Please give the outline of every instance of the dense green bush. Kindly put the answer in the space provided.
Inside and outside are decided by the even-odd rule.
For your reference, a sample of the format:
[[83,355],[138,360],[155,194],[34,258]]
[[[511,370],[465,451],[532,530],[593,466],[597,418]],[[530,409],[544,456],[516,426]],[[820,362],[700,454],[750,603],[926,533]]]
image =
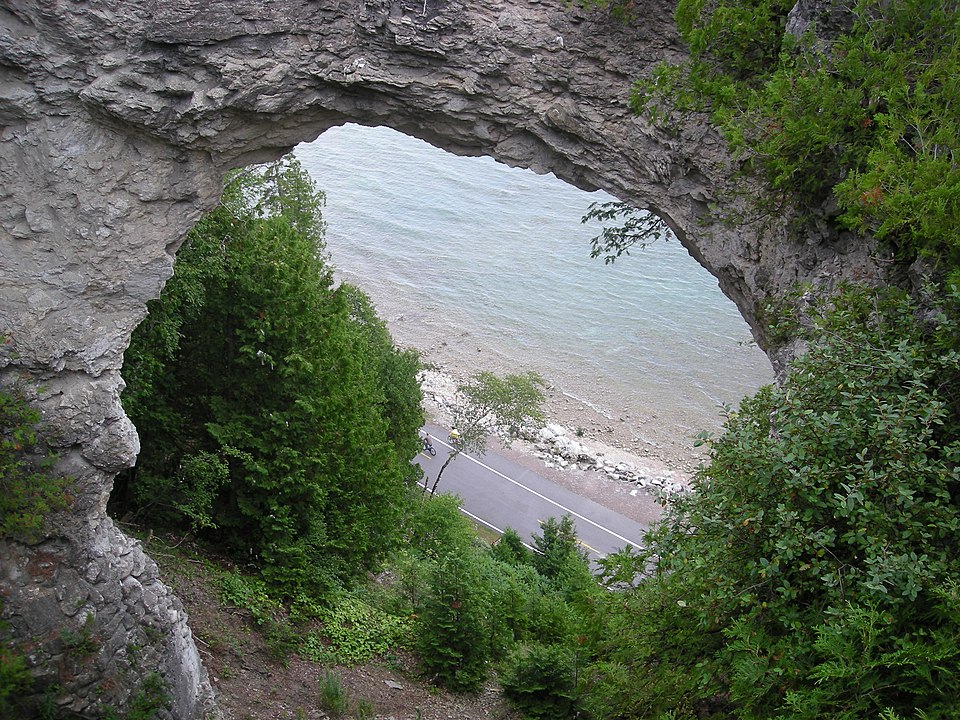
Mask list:
[[416,353],[397,351],[369,302],[356,287],[332,287],[331,270],[324,260],[322,198],[295,160],[289,160],[233,174],[218,208],[196,224],[179,253],[175,272],[160,298],[149,305],[150,315],[134,334],[123,370],[129,386],[123,400],[141,435],[142,449],[136,468],[118,481],[113,500],[155,521],[185,525],[257,561],[266,577],[293,597],[304,591],[328,589],[376,566],[396,541],[406,489],[415,472],[409,461],[419,447],[418,429],[422,422]]
[[787,14],[795,4],[794,0],[678,0],[675,13],[678,29],[688,44],[691,55],[740,80],[752,80],[758,73],[758,68],[766,68],[775,63],[780,55]]
[[[697,476],[696,492],[670,509],[658,530],[650,536],[648,553],[657,570],[621,601],[606,604],[595,619],[598,658],[596,691],[617,696],[627,717],[653,717],[668,710],[683,718],[722,708],[742,718],[874,718],[889,710],[905,717],[957,717],[960,688],[960,626],[955,579],[960,571],[960,401],[960,355],[953,350],[960,327],[953,303],[920,307],[898,295],[854,291],[811,306],[809,336],[818,340],[796,364],[782,387],[764,389],[728,418],[723,435],[713,442],[711,461]],[[619,686],[626,677],[639,691]],[[632,622],[644,632],[628,632]]]
[[[476,688],[486,676],[490,667],[508,657],[519,644],[571,644],[581,625],[577,608],[566,596],[583,592],[578,580],[576,591],[563,584],[562,577],[581,577],[577,572],[546,578],[533,567],[531,552],[524,547],[516,532],[510,531],[491,548],[478,539],[473,524],[459,511],[459,498],[442,494],[413,504],[404,521],[404,547],[390,558],[389,569],[365,595],[365,601],[398,618],[416,618],[415,644],[423,670],[440,684],[456,691]],[[576,538],[567,536],[559,568],[575,565],[566,553],[572,554],[590,577],[584,559],[576,549]]]
[[505,658],[520,644],[570,644],[580,624],[576,607],[568,601],[563,592],[555,588],[529,565],[513,566],[499,561],[482,549],[472,548],[429,562],[430,575],[418,610],[417,647],[423,668],[446,687],[456,690],[474,689],[485,678],[490,665]]
[[455,495],[436,495],[415,503],[406,520],[405,535],[408,539],[405,552],[397,555],[393,566],[398,575],[393,584],[392,593],[399,593],[403,601],[391,603],[402,612],[409,612],[417,618],[416,644],[423,669],[441,684],[453,690],[473,690],[486,676],[490,659],[504,654],[506,645],[510,643],[518,605],[514,583],[490,566],[502,566],[489,556],[477,538],[475,528],[459,511],[460,501]]
[[504,563],[518,566],[532,564],[532,552],[527,548],[519,534],[513,528],[506,528],[499,540],[495,543],[491,551],[493,557],[498,560]]
[[455,495],[443,494],[409,504],[403,527],[405,540],[421,555],[434,560],[451,554],[466,554],[478,546],[476,531],[471,522],[460,513],[461,499]]
[[576,692],[576,659],[572,650],[562,645],[535,645],[528,647],[520,647],[512,656],[500,681],[506,696],[529,718],[540,718],[544,720],[556,720],[571,717],[575,706]]
[[[691,497],[673,507],[641,556],[607,570],[626,598],[590,605],[595,658],[586,682],[585,711],[599,717],[880,718],[958,717],[957,553],[960,407],[956,289],[960,275],[960,176],[957,171],[960,58],[960,5],[932,0],[860,0],[832,5],[829,32],[793,38],[784,31],[792,0],[679,0],[676,25],[691,49],[691,61],[679,66],[660,65],[637,84],[633,106],[669,131],[679,130],[688,113],[706,113],[724,133],[745,173],[764,172],[774,199],[828,213],[840,228],[871,234],[903,266],[924,257],[941,285],[917,293],[919,304],[891,294],[849,291],[822,302],[799,294],[787,305],[806,322],[770,328],[778,338],[805,338],[812,350],[796,363],[783,387],[764,389],[730,416]],[[653,575],[640,582],[629,574],[649,565]],[[587,0],[587,5],[632,5],[622,0]],[[613,237],[615,254],[635,240]],[[766,204],[758,210],[776,214],[779,204]]]

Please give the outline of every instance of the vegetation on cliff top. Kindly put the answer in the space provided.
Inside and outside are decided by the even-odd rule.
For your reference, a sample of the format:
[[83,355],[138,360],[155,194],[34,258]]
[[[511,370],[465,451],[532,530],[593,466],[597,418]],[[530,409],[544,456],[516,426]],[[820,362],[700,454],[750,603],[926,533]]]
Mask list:
[[[660,65],[651,76],[636,83],[634,109],[668,122],[671,112],[707,111],[746,168],[760,167],[774,190],[818,204],[831,197],[838,207],[836,221],[842,227],[878,237],[896,260],[907,263],[923,255],[944,277],[960,265],[960,7],[941,0],[857,0],[846,6],[832,4],[800,38],[784,32],[793,0],[679,0],[676,13],[678,28],[691,50],[691,60],[683,66]],[[817,36],[820,23],[835,26],[826,42]]]
[[[952,718],[960,717],[960,599],[957,531],[960,527],[960,318],[956,286],[960,280],[960,175],[957,162],[960,89],[960,6],[935,0],[866,0],[830,4],[816,22],[831,25],[830,34],[793,37],[784,31],[793,0],[679,0],[675,18],[692,56],[683,66],[661,65],[635,86],[634,107],[670,131],[687,113],[702,112],[724,133],[746,172],[763,172],[773,196],[814,208],[836,207],[830,218],[839,228],[876,236],[893,260],[906,266],[921,257],[933,276],[909,297],[904,293],[843,287],[827,298],[805,288],[770,312],[769,319],[791,324],[783,336],[805,340],[811,350],[794,362],[784,383],[744,401],[711,444],[711,461],[697,476],[695,494],[670,509],[637,562],[654,569],[600,618],[594,680],[606,690],[601,716],[641,718]],[[633,3],[588,0],[587,5],[613,6],[626,18]],[[614,258],[627,243],[615,237],[600,249]]]

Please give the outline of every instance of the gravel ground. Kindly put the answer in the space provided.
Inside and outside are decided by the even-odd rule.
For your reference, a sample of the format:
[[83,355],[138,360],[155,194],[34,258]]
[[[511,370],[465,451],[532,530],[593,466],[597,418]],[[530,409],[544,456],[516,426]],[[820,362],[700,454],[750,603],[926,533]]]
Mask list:
[[[211,578],[208,562],[229,568],[233,564],[188,539],[159,534],[145,543],[146,550],[157,561],[165,582],[173,588],[189,615],[189,622],[225,720],[322,720],[335,717],[386,720],[521,720],[504,699],[493,677],[479,693],[456,695],[443,691],[417,675],[413,658],[405,654],[358,666],[325,666],[293,654],[283,659],[272,653],[261,629],[248,611],[222,604]],[[329,673],[346,693],[348,705],[345,713],[335,716],[324,705],[320,681]]]

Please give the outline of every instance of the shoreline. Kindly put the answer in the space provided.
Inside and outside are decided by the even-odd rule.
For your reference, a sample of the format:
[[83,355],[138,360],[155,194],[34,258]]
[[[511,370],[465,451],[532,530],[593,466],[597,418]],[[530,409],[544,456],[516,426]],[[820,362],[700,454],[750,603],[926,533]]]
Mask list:
[[[508,444],[501,442],[491,443],[490,450],[507,456],[516,462],[566,488],[647,526],[654,524],[670,498],[689,491],[695,468],[707,456],[683,458],[671,458],[661,445],[654,445],[644,454],[635,453],[616,444],[622,433],[616,433],[614,422],[589,404],[570,397],[561,390],[549,388],[545,405],[546,425],[538,431],[529,431]],[[420,374],[425,412],[429,420],[450,428],[456,387],[468,377],[457,377],[435,362],[426,361],[431,366]]]
[[[684,420],[665,403],[658,405],[654,400],[647,406],[606,398],[605,407],[561,386],[557,379],[541,372],[546,384],[543,411],[552,436],[520,439],[505,447],[492,443],[490,448],[561,485],[641,523],[649,524],[656,520],[671,495],[688,491],[697,469],[708,460],[707,447],[694,447],[696,431],[683,424]],[[450,428],[450,409],[457,386],[483,370],[501,375],[526,370],[502,350],[479,344],[471,333],[438,321],[443,314],[434,307],[411,307],[398,298],[376,291],[360,278],[337,269],[334,279],[354,283],[369,294],[397,347],[416,349],[425,368],[420,374],[425,414],[439,424]],[[720,425],[719,414],[713,427],[705,428],[717,433]],[[568,452],[570,443],[580,447],[576,453]]]
[[[509,342],[490,346],[472,332],[454,325],[441,308],[432,303],[421,306],[412,304],[403,297],[386,292],[367,278],[335,268],[335,281],[353,284],[363,289],[371,299],[397,347],[417,350],[424,365],[449,378],[452,383],[440,389],[450,394],[456,386],[482,370],[500,375],[531,370],[538,371],[546,383],[544,411],[548,422],[555,423],[587,442],[608,446],[633,457],[636,464],[665,465],[688,482],[707,457],[706,448],[695,446],[698,432],[703,431],[718,433],[722,426],[719,402],[713,413],[687,412],[684,397],[696,389],[663,387],[628,397],[609,391],[603,380],[571,376],[568,367],[553,367],[541,352],[531,364],[529,347],[518,348],[518,357],[511,356]],[[576,337],[571,335],[570,342],[576,343]]]
[[[564,428],[567,435],[584,444],[599,446],[601,452],[618,455],[640,467],[651,466],[651,472],[673,472],[688,485],[697,469],[707,458],[706,448],[694,447],[697,433],[675,421],[669,414],[656,407],[643,410],[623,408],[620,412],[602,408],[587,399],[568,391],[552,378],[541,373],[546,384],[544,391],[546,398],[543,408],[547,424],[555,424]],[[499,374],[521,372],[525,369],[494,353],[482,353],[478,347],[476,357],[454,348],[445,342],[425,347],[404,337],[408,327],[401,315],[397,320],[387,322],[397,346],[417,349],[425,366],[431,369],[425,375],[424,393],[438,395],[442,406],[453,396],[456,385],[465,381],[478,372],[489,371]],[[719,430],[720,422],[718,418],[715,428],[707,428],[714,432]]]

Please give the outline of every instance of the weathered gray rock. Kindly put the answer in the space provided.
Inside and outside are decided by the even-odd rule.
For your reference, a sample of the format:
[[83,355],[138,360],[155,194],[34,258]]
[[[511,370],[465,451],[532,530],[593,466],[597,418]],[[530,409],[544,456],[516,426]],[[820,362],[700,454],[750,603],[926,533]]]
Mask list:
[[799,0],[789,14],[785,30],[799,40],[806,32],[808,38],[817,43],[823,50],[825,41],[835,38],[852,27],[854,17],[849,3],[845,0]]
[[[680,57],[669,0],[638,3],[642,18],[625,28],[601,14],[536,0],[467,3],[456,0],[273,0],[106,0],[97,3],[3,0],[0,10],[0,384],[22,386],[44,412],[51,442],[62,454],[61,470],[77,478],[77,501],[48,540],[32,548],[7,542],[2,549],[3,615],[20,638],[40,638],[31,649],[39,676],[70,665],[65,704],[79,714],[93,714],[104,696],[122,704],[138,678],[159,670],[175,693],[175,718],[199,718],[211,710],[211,693],[179,605],[157,578],[154,565],[107,520],[104,507],[114,473],[132,463],[138,449],[136,435],[119,406],[121,359],[131,333],[171,272],[174,253],[190,225],[215,204],[226,169],[276,156],[344,121],[389,125],[458,154],[490,155],[502,162],[548,172],[585,189],[599,188],[662,215],[694,257],[713,273],[776,360],[758,313],[761,302],[804,281],[820,284],[879,275],[868,243],[832,232],[827,209],[811,209],[815,221],[799,222],[790,206],[758,217],[753,201],[758,189],[740,178],[720,138],[700,121],[689,121],[669,136],[629,112],[630,83],[657,61]],[[64,649],[59,629],[78,631],[81,616],[101,642],[95,656],[79,660]],[[811,2],[802,2],[795,28],[809,26]],[[135,661],[127,646],[146,648]],[[110,692],[95,689],[109,678]]]
[[120,533],[107,517],[96,527],[85,526],[77,533],[74,520],[66,517],[62,527],[68,534],[54,536],[33,547],[11,542],[0,542],[3,560],[0,581],[4,589],[4,613],[20,646],[35,665],[37,677],[56,694],[57,704],[81,716],[99,717],[98,710],[106,706],[123,707],[140,690],[147,675],[158,672],[166,684],[172,704],[172,718],[190,718],[216,715],[212,694],[186,622],[182,605],[160,581],[154,562],[145,556],[139,544]]

